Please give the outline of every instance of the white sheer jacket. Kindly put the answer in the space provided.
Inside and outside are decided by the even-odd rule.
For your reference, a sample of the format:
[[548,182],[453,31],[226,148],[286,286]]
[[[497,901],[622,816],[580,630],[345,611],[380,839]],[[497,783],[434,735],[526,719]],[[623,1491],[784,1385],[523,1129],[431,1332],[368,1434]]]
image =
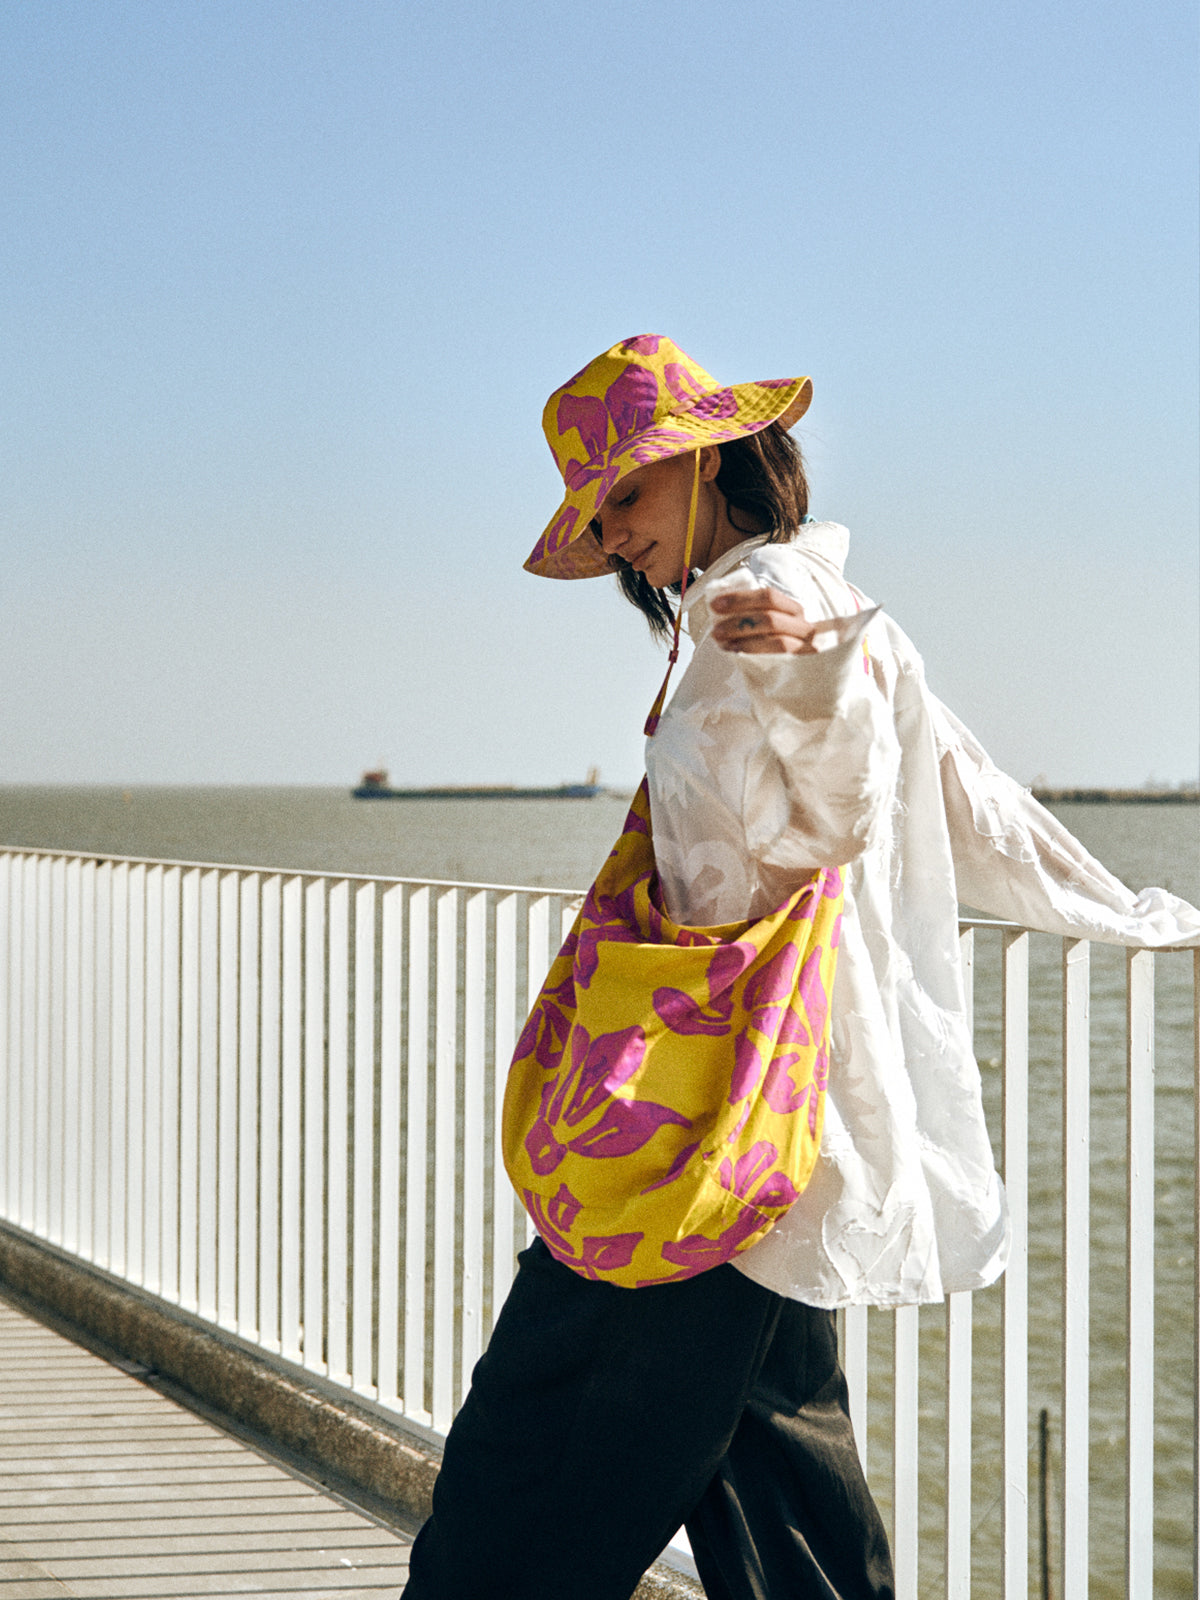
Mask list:
[[[1129,891],[1020,786],[996,769],[963,725],[927,691],[921,658],[903,632],[842,577],[849,536],[839,524],[811,523],[787,545],[748,540],[714,564],[689,589],[684,610],[696,651],[646,750],[657,866],[669,911],[680,922],[707,925],[756,917],[779,903],[806,869],[847,865],[845,907],[832,1008],[832,1052],[821,1157],[807,1191],[764,1240],[736,1258],[738,1269],[780,1294],[820,1306],[926,1302],[992,1282],[1005,1267],[1008,1219],[982,1112],[980,1079],[966,1017],[957,930],[957,901],[1036,929],[1104,941],[1158,946],[1200,943],[1200,912],[1163,890]],[[813,656],[723,653],[709,637],[715,593],[772,586],[798,599],[810,619],[856,614],[849,637]]]

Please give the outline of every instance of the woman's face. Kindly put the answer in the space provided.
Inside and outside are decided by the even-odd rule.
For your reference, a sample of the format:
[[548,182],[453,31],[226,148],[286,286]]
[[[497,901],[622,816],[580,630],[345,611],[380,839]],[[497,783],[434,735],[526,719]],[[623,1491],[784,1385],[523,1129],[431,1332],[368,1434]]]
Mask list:
[[[605,499],[595,521],[600,525],[597,537],[606,554],[619,557],[644,574],[652,587],[663,588],[682,579],[695,457],[690,453],[642,466],[623,478]],[[724,506],[713,481],[721,463],[717,447],[705,447],[701,452],[701,481],[691,565],[703,568],[708,562],[719,510]]]

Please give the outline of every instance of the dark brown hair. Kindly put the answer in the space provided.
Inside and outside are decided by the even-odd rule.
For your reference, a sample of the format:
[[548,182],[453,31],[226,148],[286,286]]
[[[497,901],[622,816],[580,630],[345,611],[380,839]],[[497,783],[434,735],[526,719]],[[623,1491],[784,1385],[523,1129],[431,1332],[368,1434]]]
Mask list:
[[[714,483],[726,500],[730,522],[748,538],[762,533],[770,543],[787,541],[807,515],[809,490],[800,446],[778,421],[758,432],[720,445],[721,464]],[[680,583],[658,590],[641,573],[617,556],[609,557],[622,592],[646,616],[652,635],[665,639],[673,632],[674,610],[670,597],[680,595]],[[599,537],[599,523],[592,522],[592,533]]]

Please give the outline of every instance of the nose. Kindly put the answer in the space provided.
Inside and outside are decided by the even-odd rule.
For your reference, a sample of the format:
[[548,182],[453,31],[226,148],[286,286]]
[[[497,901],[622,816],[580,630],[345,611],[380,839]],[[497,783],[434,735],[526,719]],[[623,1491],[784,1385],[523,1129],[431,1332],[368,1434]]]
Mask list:
[[599,523],[598,540],[605,554],[618,554],[628,541],[629,535],[628,529],[623,526],[620,518],[616,513],[616,508],[606,509],[602,518],[597,519]]

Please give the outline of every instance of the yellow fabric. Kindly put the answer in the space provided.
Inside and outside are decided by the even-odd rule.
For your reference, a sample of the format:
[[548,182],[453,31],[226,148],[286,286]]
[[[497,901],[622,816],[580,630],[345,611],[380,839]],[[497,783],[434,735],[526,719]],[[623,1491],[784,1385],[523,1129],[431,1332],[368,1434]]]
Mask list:
[[506,1169],[541,1236],[558,1259],[587,1277],[633,1288],[686,1277],[720,1264],[762,1237],[800,1194],[811,1174],[819,1149],[829,1049],[829,1014],[843,899],[842,873],[836,867],[818,871],[775,912],[757,922],[698,929],[674,924],[665,913],[655,871],[647,788],[643,781],[619,838],[546,979],[515,1052],[504,1099],[503,1140]]

